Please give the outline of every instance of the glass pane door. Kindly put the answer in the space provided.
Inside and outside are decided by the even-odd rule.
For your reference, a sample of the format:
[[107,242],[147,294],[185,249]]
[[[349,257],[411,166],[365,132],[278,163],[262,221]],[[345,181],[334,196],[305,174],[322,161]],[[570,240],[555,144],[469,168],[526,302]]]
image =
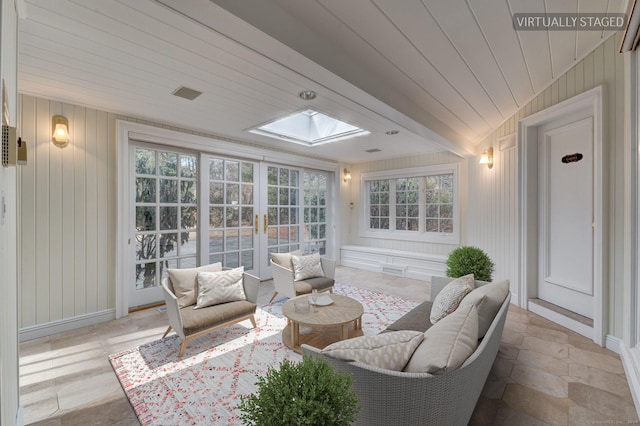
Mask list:
[[266,176],[266,212],[263,216],[263,244],[266,249],[262,254],[264,269],[263,278],[270,276],[269,257],[271,252],[288,252],[300,249],[300,174],[300,170],[282,166],[266,165],[264,169]]
[[305,171],[303,180],[304,196],[304,254],[317,253],[325,256],[327,249],[327,202],[329,194],[328,181],[328,174],[323,172]]
[[255,263],[258,233],[256,219],[257,210],[254,205],[255,181],[255,173],[257,169],[254,163],[213,157],[208,157],[209,173],[208,191],[209,195],[208,212],[209,232],[208,263],[220,262],[226,267],[233,267],[244,266],[246,272],[254,271],[257,267]]
[[159,301],[163,298],[160,287],[160,281],[166,274],[166,268],[178,268],[193,267],[197,265],[198,245],[197,197],[198,191],[198,159],[196,155],[149,148],[139,146],[133,148],[135,189],[135,222],[134,226],[135,244],[135,278],[129,305],[138,306]]

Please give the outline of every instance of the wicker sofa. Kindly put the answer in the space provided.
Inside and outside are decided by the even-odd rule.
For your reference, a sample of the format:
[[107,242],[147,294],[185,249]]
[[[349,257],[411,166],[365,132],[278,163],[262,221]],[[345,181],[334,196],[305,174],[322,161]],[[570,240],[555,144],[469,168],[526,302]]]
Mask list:
[[[319,349],[306,345],[302,346],[303,354],[323,357],[337,370],[353,373],[352,388],[358,392],[361,409],[355,424],[360,425],[466,425],[469,421],[497,354],[507,314],[511,294],[508,292],[484,337],[479,343],[476,349],[459,368],[445,374],[437,375],[426,373],[412,373],[387,370],[354,361],[343,361],[324,354]],[[431,302],[427,301],[418,306],[390,326],[385,331],[409,329],[423,331],[428,328]],[[437,278],[432,280],[431,301],[441,291],[450,279]],[[488,284],[476,280],[476,287]]]

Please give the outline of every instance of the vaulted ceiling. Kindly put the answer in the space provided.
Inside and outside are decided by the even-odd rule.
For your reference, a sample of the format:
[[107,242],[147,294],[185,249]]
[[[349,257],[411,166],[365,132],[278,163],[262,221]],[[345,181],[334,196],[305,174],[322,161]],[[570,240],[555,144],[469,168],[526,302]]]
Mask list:
[[[475,146],[494,129],[612,34],[600,31],[514,31],[511,16],[517,12],[614,13],[625,12],[626,0],[166,0],[25,0],[25,13],[19,23],[19,92],[87,106],[316,157],[351,163],[446,150],[465,156],[475,152]],[[366,136],[309,148],[249,133],[246,129],[309,106],[372,132]],[[181,85],[204,92],[193,102],[171,95]],[[314,90],[319,96],[310,102],[297,97],[301,90]],[[385,133],[390,130],[400,130],[394,137]]]

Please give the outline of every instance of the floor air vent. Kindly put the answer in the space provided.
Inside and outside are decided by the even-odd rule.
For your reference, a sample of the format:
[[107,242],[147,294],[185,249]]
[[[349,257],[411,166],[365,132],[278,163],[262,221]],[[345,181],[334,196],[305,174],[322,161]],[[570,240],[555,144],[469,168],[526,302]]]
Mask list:
[[381,268],[381,272],[387,274],[402,277],[404,277],[404,268],[402,268],[394,266],[383,265]]

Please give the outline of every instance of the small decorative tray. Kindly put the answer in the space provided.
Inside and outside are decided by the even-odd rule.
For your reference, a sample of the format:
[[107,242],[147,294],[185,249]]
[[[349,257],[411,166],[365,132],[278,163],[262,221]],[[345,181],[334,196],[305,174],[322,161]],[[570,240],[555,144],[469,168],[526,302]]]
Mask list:
[[316,301],[316,305],[321,306],[326,306],[331,304],[334,303],[332,299],[327,295],[322,295],[324,296],[319,296],[317,300]]

